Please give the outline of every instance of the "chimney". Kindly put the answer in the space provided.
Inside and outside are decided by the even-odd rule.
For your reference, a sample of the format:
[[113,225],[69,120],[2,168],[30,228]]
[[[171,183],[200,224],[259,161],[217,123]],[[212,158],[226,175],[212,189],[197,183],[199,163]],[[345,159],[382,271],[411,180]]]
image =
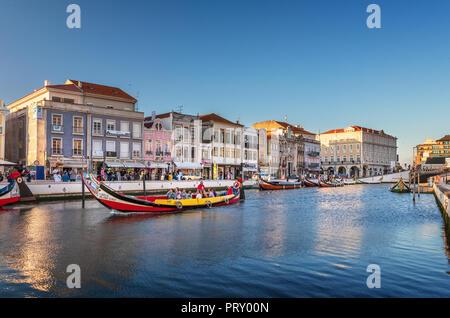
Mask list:
[[239,120],[237,120],[236,123],[239,124]]
[[44,82],[44,86],[49,86],[50,85],[50,81],[49,80],[45,80]]

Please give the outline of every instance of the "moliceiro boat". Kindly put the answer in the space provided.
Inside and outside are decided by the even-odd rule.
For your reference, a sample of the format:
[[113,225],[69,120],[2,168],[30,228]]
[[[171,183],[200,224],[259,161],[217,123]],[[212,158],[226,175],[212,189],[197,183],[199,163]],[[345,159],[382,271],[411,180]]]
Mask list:
[[259,186],[261,190],[276,190],[293,189],[300,188],[302,187],[302,183],[298,181],[293,182],[281,181],[266,181],[261,179],[259,182]]
[[20,201],[25,201],[34,200],[34,197],[20,174],[17,172],[13,174],[13,179],[9,183],[9,184],[4,187],[0,189],[0,207]]
[[94,198],[98,200],[101,204],[110,209],[122,212],[155,213],[175,213],[190,209],[203,208],[209,208],[217,206],[233,204],[240,201],[242,188],[238,189],[236,193],[215,197],[211,197],[187,199],[168,199],[167,196],[138,196],[138,197],[121,194],[96,179],[94,175],[90,174],[82,174],[82,181]]
[[319,185],[319,181],[317,179],[315,180],[305,178],[304,181],[305,186],[310,187],[318,187]]
[[394,185],[390,190],[391,192],[402,193],[407,193],[411,191],[411,190],[408,186],[403,180],[401,177]]

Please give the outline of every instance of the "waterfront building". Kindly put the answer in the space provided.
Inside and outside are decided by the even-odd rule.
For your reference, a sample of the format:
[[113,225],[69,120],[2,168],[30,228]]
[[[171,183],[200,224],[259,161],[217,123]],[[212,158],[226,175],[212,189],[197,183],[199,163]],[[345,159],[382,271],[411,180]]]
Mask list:
[[151,180],[160,179],[164,172],[169,170],[170,166],[172,163],[172,159],[171,155],[173,142],[172,141],[172,128],[168,122],[156,117],[156,113],[152,111],[152,116],[144,118],[144,151],[143,156],[145,165],[151,169]]
[[[272,158],[269,165],[272,166],[274,159],[278,160],[279,165],[277,173],[277,177],[284,177],[297,174],[301,174],[320,171],[320,161],[315,158],[315,154],[305,153],[305,144],[307,144],[309,149],[319,149],[315,134],[308,131],[298,125],[293,125],[286,122],[271,120],[253,124],[253,127],[257,129],[265,129],[268,133],[268,149],[272,156],[274,155],[273,150],[269,148],[269,139],[273,139],[273,136],[277,136],[277,139],[270,147],[277,147],[279,151],[278,158]],[[271,176],[274,171],[272,169]]]
[[279,177],[280,155],[280,150],[279,137],[278,135],[274,133],[273,135],[271,131],[267,131],[267,144],[268,158],[269,166],[268,173],[271,177],[275,178]]
[[250,127],[243,127],[242,132],[243,130],[242,165],[242,169],[244,176],[244,178],[249,179],[256,173],[258,172],[258,151],[259,147],[258,142],[258,130]]
[[169,166],[169,171],[172,172],[179,170],[185,175],[188,174],[193,174],[197,175],[201,174],[202,169],[201,158],[201,153],[199,149],[202,125],[202,121],[200,120],[198,115],[190,115],[172,111],[171,112],[155,115],[155,119],[160,119],[163,126],[166,130],[171,131],[171,147],[170,154],[173,164]]
[[264,129],[259,129],[257,130],[258,138],[258,162],[259,172],[263,174],[263,175],[267,175],[270,173],[269,164],[269,149],[267,131]]
[[5,126],[6,118],[8,111],[4,106],[3,100],[0,100],[0,160],[5,160]]
[[359,177],[380,175],[392,172],[397,165],[398,160],[397,153],[397,138],[387,134],[382,130],[377,130],[356,126],[350,126],[346,128],[331,130],[323,133],[318,136],[321,146],[321,158],[323,170],[330,174],[335,174],[346,175],[350,177]]
[[142,168],[142,135],[144,114],[135,110],[136,99],[119,88],[110,86],[72,80],[67,80],[63,85],[52,85],[47,81],[43,82],[45,86],[6,106],[10,112],[6,125],[7,134],[6,139],[6,155],[10,161],[17,162],[25,166],[38,165],[44,165],[47,170],[56,167],[80,169],[87,168],[98,171],[104,164],[111,167],[130,168]]
[[424,164],[428,158],[445,158],[450,157],[450,135],[447,135],[437,140],[431,139],[426,139],[424,144],[417,145],[416,164],[419,165]]
[[215,179],[223,179],[230,178],[232,179],[241,175],[243,132],[243,125],[228,120],[214,113],[203,115],[201,115],[202,127],[203,135],[202,139],[203,145],[208,145],[210,150],[212,151],[212,177]]

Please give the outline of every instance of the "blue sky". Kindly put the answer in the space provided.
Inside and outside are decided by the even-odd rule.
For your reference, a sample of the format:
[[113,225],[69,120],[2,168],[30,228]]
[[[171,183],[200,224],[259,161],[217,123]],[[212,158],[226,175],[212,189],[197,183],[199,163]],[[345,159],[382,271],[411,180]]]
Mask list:
[[[149,115],[152,110],[167,112],[182,104],[185,112],[193,114],[215,112],[231,120],[238,120],[247,125],[267,119],[283,120],[286,114],[290,123],[298,124],[315,133],[351,125],[380,129],[397,137],[401,163],[410,160],[412,146],[423,142],[425,138],[438,138],[449,133],[450,69],[450,36],[449,1],[368,1],[346,0],[314,1],[208,0],[162,1],[44,0],[38,1],[0,0],[0,98],[9,103],[43,86],[43,80],[49,80],[53,84],[63,83],[67,78],[117,86],[134,95],[139,91],[139,109]],[[81,6],[81,30],[66,28],[66,8],[71,2]],[[381,29],[368,29],[366,25],[366,6],[376,2],[381,8]]]

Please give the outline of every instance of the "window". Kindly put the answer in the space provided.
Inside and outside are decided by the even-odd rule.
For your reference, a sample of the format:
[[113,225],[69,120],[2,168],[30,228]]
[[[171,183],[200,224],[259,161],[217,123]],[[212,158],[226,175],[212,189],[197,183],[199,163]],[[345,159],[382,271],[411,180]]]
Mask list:
[[67,98],[63,98],[63,102],[65,103],[74,104],[75,100],[73,99]]
[[180,126],[176,126],[175,133],[175,139],[177,142],[181,142],[183,140],[182,131],[182,127]]
[[[336,151],[339,152],[340,151],[340,147],[338,144],[336,147]],[[339,160],[338,159],[338,161],[339,161]]]
[[191,143],[194,143],[195,141],[195,127],[191,127],[191,133],[190,131],[191,135]]
[[63,131],[63,127],[62,124],[63,118],[61,114],[52,114],[52,131],[55,132],[61,132]]
[[356,148],[358,152],[360,149],[360,144],[356,144]]
[[240,145],[240,132],[236,132],[235,135],[235,143],[233,144],[237,145]]
[[161,140],[157,140],[156,143],[156,156],[162,156],[163,154],[162,149],[162,145]]
[[52,99],[52,101],[57,102],[61,102],[62,100],[62,98],[61,97],[53,96]]
[[106,157],[117,157],[116,146],[116,142],[111,140],[107,140],[109,141],[106,141]]
[[83,140],[81,139],[74,139],[73,142],[73,156],[82,156],[82,152]]
[[213,156],[217,157],[218,155],[218,147],[214,147],[213,150]]
[[145,146],[146,154],[152,154],[152,139],[147,139],[145,143]]
[[186,142],[190,141],[189,140],[189,129],[188,127],[184,127],[183,132],[184,136],[183,137]]
[[107,120],[106,127],[107,130],[111,131],[115,131],[116,129],[116,121],[114,120]]
[[93,134],[96,135],[102,135],[102,119],[93,119]]
[[334,162],[334,156],[330,156],[330,162]]
[[182,148],[180,147],[176,147],[176,157],[180,159],[181,159],[182,155]]
[[170,155],[170,141],[167,141],[165,144],[165,150],[164,148],[165,155]]
[[129,129],[129,122],[121,121],[120,124],[120,128],[121,132],[127,132],[131,131]]
[[343,150],[345,153],[346,149],[346,145],[343,145]]
[[134,142],[133,145],[133,158],[137,158],[141,157],[141,143],[137,142]]
[[129,143],[127,142],[121,142],[120,145],[120,158],[129,158]]
[[235,149],[235,158],[238,159],[240,158],[240,150],[239,149]]
[[52,138],[52,155],[62,155],[62,139],[60,138]]
[[92,156],[95,157],[103,157],[103,144],[102,140],[93,140],[92,147]]
[[349,145],[350,149],[350,152],[354,151],[353,150],[353,145],[351,144]]
[[141,124],[139,123],[133,123],[133,137],[136,138],[141,138]]
[[75,116],[73,118],[73,133],[76,134],[82,134],[83,132],[83,117]]
[[225,135],[225,143],[227,144],[231,144],[231,133],[227,131]]

